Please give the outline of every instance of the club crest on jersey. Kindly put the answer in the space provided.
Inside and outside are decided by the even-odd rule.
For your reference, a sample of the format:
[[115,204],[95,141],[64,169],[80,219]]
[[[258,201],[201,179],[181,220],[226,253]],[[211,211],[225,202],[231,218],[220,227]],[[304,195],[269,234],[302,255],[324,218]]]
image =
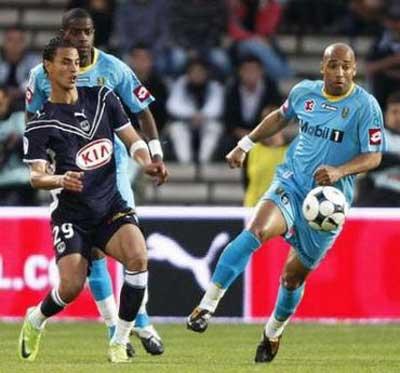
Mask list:
[[109,162],[111,159],[113,151],[113,144],[109,139],[103,138],[91,142],[80,149],[76,155],[76,163],[79,168],[83,170],[92,170],[101,167]]
[[80,113],[81,112],[75,112],[74,115],[76,119],[77,119],[82,130],[86,131],[87,133],[90,129],[90,124],[84,112]]
[[314,111],[315,103],[315,101],[313,100],[306,100],[304,104],[304,108],[306,112],[310,112]]
[[342,110],[341,115],[343,119],[347,118],[349,114],[350,110],[348,107],[344,107]]
[[98,77],[97,80],[97,85],[100,86],[104,86],[106,82],[106,77]]
[[373,129],[369,129],[369,144],[372,145],[380,145],[382,140],[382,132],[380,128],[371,128]]

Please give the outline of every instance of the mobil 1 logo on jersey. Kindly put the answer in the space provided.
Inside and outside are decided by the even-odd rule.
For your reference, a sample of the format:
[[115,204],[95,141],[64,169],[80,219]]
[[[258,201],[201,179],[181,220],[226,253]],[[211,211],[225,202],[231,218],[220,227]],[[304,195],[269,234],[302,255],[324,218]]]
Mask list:
[[344,132],[340,130],[334,128],[317,125],[312,125],[306,121],[300,120],[300,130],[301,132],[315,137],[320,138],[331,141],[337,143],[342,143],[344,136]]

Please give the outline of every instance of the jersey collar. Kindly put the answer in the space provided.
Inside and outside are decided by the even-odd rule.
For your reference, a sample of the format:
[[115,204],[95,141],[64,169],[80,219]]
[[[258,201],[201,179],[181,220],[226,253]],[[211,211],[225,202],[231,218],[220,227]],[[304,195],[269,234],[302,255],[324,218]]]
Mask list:
[[93,68],[97,62],[99,54],[99,50],[95,48],[93,48],[93,61],[90,65],[83,67],[80,68],[79,74],[85,73],[86,72]]
[[353,93],[355,86],[354,82],[353,82],[350,88],[345,94],[338,96],[334,96],[329,94],[325,92],[324,88],[322,88],[322,95],[327,99],[332,102],[336,102],[341,100],[349,96]]

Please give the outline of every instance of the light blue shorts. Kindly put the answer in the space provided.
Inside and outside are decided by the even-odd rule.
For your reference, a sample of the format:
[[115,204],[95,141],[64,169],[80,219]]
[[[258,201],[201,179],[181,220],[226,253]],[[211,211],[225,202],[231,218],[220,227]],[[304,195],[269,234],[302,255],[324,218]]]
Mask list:
[[330,232],[318,231],[313,229],[309,226],[302,213],[302,204],[305,197],[291,180],[275,177],[271,185],[261,199],[262,201],[269,200],[275,203],[282,213],[286,222],[287,227],[287,231],[284,236],[285,240],[294,248],[304,266],[310,269],[315,269],[331,247],[340,232],[340,229]]

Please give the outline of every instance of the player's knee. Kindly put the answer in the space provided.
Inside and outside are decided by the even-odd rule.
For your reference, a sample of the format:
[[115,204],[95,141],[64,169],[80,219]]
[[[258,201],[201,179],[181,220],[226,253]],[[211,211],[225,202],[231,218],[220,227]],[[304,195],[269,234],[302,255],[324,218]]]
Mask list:
[[247,229],[249,231],[260,241],[264,241],[263,236],[263,228],[257,224],[252,224],[248,226]]
[[83,281],[79,279],[71,279],[67,280],[62,280],[60,281],[59,292],[61,298],[64,302],[69,303],[73,301],[80,293],[83,289],[85,283],[84,279]]
[[139,251],[135,253],[130,255],[126,258],[126,259],[124,264],[125,268],[131,271],[142,271],[147,270],[147,255],[145,251]]
[[283,286],[289,290],[294,290],[298,288],[303,284],[305,280],[304,276],[301,275],[296,273],[291,272],[286,272],[282,275],[281,280],[282,287]]

